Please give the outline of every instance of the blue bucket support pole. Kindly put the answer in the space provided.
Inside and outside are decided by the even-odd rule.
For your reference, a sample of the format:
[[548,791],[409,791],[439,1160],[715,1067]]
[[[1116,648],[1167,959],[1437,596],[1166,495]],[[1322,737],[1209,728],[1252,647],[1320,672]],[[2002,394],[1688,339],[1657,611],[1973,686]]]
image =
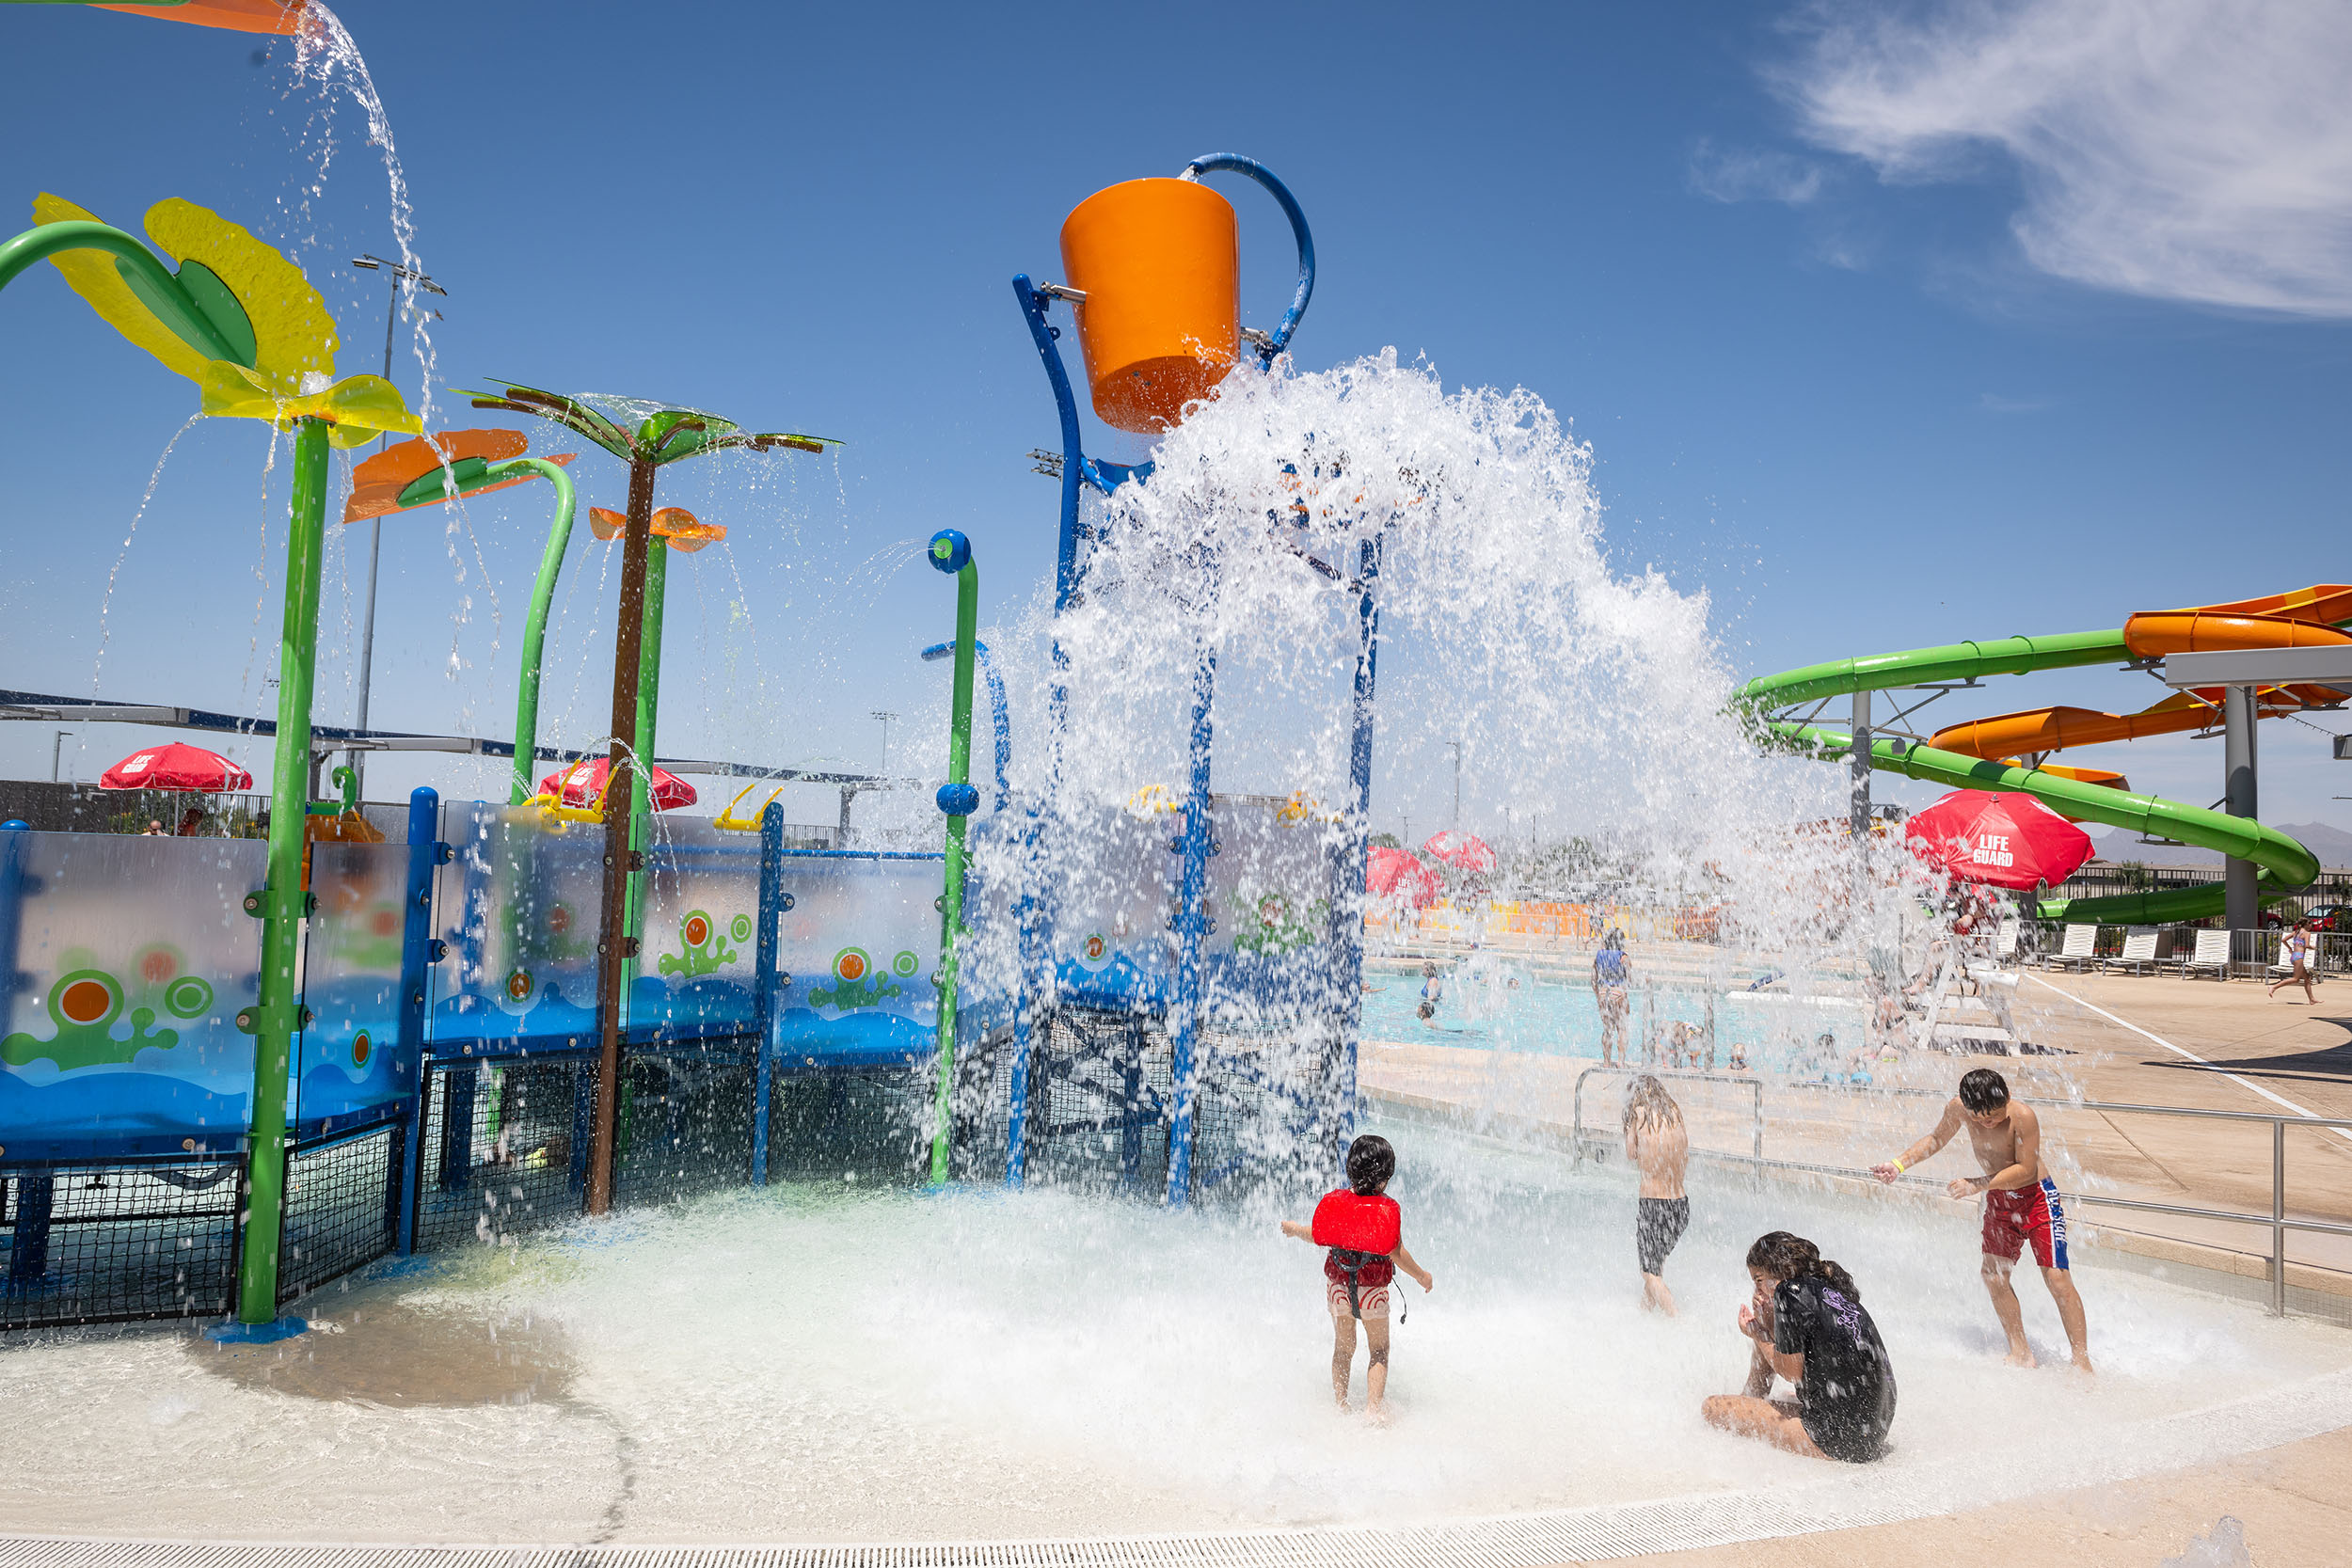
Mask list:
[[1196,1054],[1202,989],[1202,943],[1211,928],[1207,911],[1208,861],[1216,851],[1210,801],[1216,654],[1205,647],[1196,667],[1190,744],[1190,783],[1184,808],[1184,832],[1176,847],[1182,854],[1177,925],[1179,942],[1178,969],[1169,1029],[1171,1044],[1171,1092],[1167,1200],[1170,1207],[1184,1207],[1190,1197],[1195,1111]]
[[760,849],[755,981],[755,1030],[756,1048],[751,1181],[756,1187],[768,1182],[774,1056],[783,861],[783,807],[772,800],[763,808],[760,818]]
[[404,926],[395,1062],[414,1061],[418,1077],[404,1130],[401,1187],[396,1229],[396,1254],[405,1258],[414,1252],[416,1212],[421,1191],[423,1127],[430,1079],[428,1025],[434,877],[445,847],[438,842],[439,806],[437,793],[427,786],[412,790],[407,823],[408,860],[404,889]]
[[1352,1139],[1358,1104],[1358,1071],[1362,1006],[1363,922],[1369,847],[1374,726],[1375,711],[1378,613],[1375,594],[1382,557],[1380,541],[1369,538],[1359,543],[1359,654],[1354,675],[1350,759],[1351,805],[1347,841],[1342,849],[1345,884],[1332,903],[1339,928],[1334,947],[1342,971],[1335,980],[1343,989],[1343,1032],[1337,1159],[1343,1168],[1345,1146]]

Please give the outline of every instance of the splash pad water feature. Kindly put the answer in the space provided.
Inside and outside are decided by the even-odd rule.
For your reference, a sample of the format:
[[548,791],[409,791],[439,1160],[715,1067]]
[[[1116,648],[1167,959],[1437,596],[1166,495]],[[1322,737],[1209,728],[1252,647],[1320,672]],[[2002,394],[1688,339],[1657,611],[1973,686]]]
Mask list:
[[[8,1355],[12,1474],[75,1476],[46,1528],[113,1531],[135,1492],[161,1535],[318,1537],[418,1540],[862,1541],[1347,1526],[1322,1535],[1082,1547],[1116,1560],[1347,1560],[1675,1544],[1898,1513],[2224,1450],[2336,1418],[2330,1343],[2154,1284],[2112,1288],[2110,1370],[1997,1466],[1953,1479],[2014,1398],[1984,1378],[1981,1327],[1942,1299],[1963,1227],[1875,1211],[1816,1209],[1899,1329],[1907,1400],[1902,1461],[1864,1486],[1692,1431],[1697,1397],[1721,1386],[1685,1329],[1637,1320],[1605,1260],[1624,1250],[1622,1186],[1526,1153],[1403,1127],[1414,1241],[1448,1284],[1405,1338],[1401,1431],[1374,1434],[1330,1421],[1298,1258],[1271,1240],[1264,1214],[1322,1180],[1355,1117],[1363,873],[1381,636],[1433,662],[1522,778],[1576,761],[1623,820],[1696,862],[1709,814],[1645,761],[1660,716],[1736,741],[1697,610],[1659,585],[1608,574],[1578,450],[1525,394],[1443,393],[1431,375],[1374,359],[1312,378],[1277,366],[1311,287],[1311,247],[1295,200],[1246,159],[1216,159],[1277,192],[1297,232],[1303,275],[1291,315],[1237,373],[1216,267],[1169,341],[1120,317],[1121,277],[1073,214],[1066,285],[1017,285],[1063,414],[1062,562],[1052,610],[1017,662],[1046,741],[1006,808],[977,818],[967,769],[977,585],[952,539],[930,558],[960,578],[946,854],[792,855],[771,807],[754,847],[729,824],[651,832],[637,789],[652,748],[644,655],[617,654],[610,788],[586,832],[534,808],[417,800],[408,843],[318,850],[293,1126],[314,1140],[286,1220],[290,1294],[327,1327],[288,1347],[222,1351],[153,1333],[72,1335]],[[151,934],[97,929],[118,914],[93,860],[12,833],[11,936],[53,1022],[114,1038],[119,1016],[212,964],[233,993],[244,927],[224,917],[215,957],[188,951],[242,865],[194,877]],[[49,1181],[48,1234],[133,1234],[192,1317],[221,1310],[175,1255],[222,1255],[218,1186],[243,1175],[243,1102],[189,1148],[168,1091],[137,1125],[90,1119],[116,1146],[6,1152],[14,1196]],[[1163,426],[1152,465],[1088,459],[1046,313],[1057,299],[1080,308],[1096,409]],[[154,1484],[188,1420],[242,1433],[273,1480],[247,1489]],[[1679,1265],[1710,1279],[1793,1201],[1724,1191]],[[1196,182],[1148,182],[1141,233],[1231,244]],[[7,1298],[21,1319],[130,1316],[70,1306],[100,1260],[88,1248]],[[129,940],[135,973],[79,1019],[69,949]],[[151,1007],[114,1082],[173,1083]],[[651,549],[654,512],[633,458],[628,541]],[[56,1204],[58,1184],[134,1197],[113,1212]],[[428,1274],[357,1275],[384,1252],[439,1259]],[[968,817],[974,873],[962,921],[953,861]],[[1213,793],[1218,772],[1285,785],[1257,799]],[[10,1207],[10,1276],[29,1256],[23,1206]],[[649,975],[623,944],[676,935]],[[1386,704],[1406,732],[1425,672]],[[995,1551],[999,1560],[1063,1560],[1051,1544]],[[623,633],[657,612],[623,591]],[[586,1222],[599,1180],[624,1212]],[[338,1110],[322,1090],[382,1081]]]

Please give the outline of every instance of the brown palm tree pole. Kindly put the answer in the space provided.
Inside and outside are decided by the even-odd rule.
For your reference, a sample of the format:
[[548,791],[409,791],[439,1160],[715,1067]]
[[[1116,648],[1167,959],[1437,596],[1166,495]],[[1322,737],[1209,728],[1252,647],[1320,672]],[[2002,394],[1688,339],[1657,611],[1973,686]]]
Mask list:
[[644,829],[630,742],[639,733],[649,549],[658,470],[670,463],[731,448],[764,451],[778,448],[822,453],[830,439],[796,434],[747,434],[728,420],[697,409],[599,398],[639,422],[628,430],[582,400],[499,381],[501,392],[470,394],[477,408],[500,408],[555,420],[627,463],[629,476],[615,649],[608,780],[601,799],[605,834],[598,942],[597,1003],[600,1035],[586,1205],[590,1214],[604,1214],[612,1204],[619,1106],[624,993],[636,942],[628,931],[628,893],[643,854]]

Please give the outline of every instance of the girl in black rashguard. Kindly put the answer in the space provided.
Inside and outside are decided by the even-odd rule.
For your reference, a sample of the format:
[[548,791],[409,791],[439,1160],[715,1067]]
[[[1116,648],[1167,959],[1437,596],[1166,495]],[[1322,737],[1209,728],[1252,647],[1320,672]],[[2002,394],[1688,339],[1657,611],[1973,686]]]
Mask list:
[[[1708,1423],[1808,1456],[1865,1464],[1883,1456],[1896,1405],[1896,1383],[1883,1341],[1850,1275],[1804,1239],[1777,1230],[1757,1240],[1746,1259],[1756,1288],[1756,1300],[1740,1311],[1739,1327],[1754,1343],[1747,1391],[1743,1395],[1712,1397],[1702,1407]],[[1795,1384],[1795,1401],[1767,1399],[1775,1373]]]

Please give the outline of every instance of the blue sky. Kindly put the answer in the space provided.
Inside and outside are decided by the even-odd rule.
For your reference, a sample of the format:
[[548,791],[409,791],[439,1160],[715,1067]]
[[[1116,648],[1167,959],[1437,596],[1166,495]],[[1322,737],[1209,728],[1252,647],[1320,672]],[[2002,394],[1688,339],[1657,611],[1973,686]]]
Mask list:
[[[913,659],[951,611],[909,546],[938,526],[962,527],[978,545],[992,616],[1028,598],[1051,569],[1056,490],[1022,455],[1055,439],[1052,407],[1006,280],[1056,275],[1059,219],[1090,191],[1217,150],[1256,155],[1284,175],[1312,219],[1323,270],[1296,353],[1311,369],[1392,345],[1457,382],[1532,387],[1593,444],[1613,559],[1711,594],[1727,659],[1744,672],[1963,638],[2116,626],[2128,612],[2352,578],[2344,515],[2352,486],[2347,42],[2330,19],[2222,27],[2189,0],[2139,14],[2098,0],[1992,8],[1473,7],[911,8],[348,5],[414,195],[417,253],[451,292],[433,331],[438,374],[663,397],[849,441],[841,456],[680,478],[665,501],[772,518],[678,573],[663,751],[869,767],[881,760],[872,711],[935,705],[941,671]],[[182,436],[127,554],[119,549],[157,457],[196,400],[39,269],[0,297],[0,497],[16,559],[0,600],[7,686],[265,711],[283,500],[262,499],[265,432],[234,420]],[[290,44],[65,6],[1,8],[6,200],[52,189],[129,228],[154,199],[181,194],[244,222],[306,264],[345,326],[344,372],[377,364],[384,293],[344,258],[392,252],[384,166],[351,100],[294,78]],[[510,734],[512,662],[546,503],[532,485],[484,500],[455,535],[437,513],[387,528],[373,719],[381,727]],[[2312,729],[2272,723],[2264,734],[2265,818],[2352,824],[2352,775]],[[610,644],[587,642],[602,560],[581,542],[550,677],[557,723],[599,732]],[[2177,740],[2076,755],[2201,805],[2219,793],[2219,744]],[[1271,203],[1239,185],[1247,321],[1269,325],[1289,292],[1288,238]],[[330,552],[319,717],[349,716],[358,534]],[[2134,706],[2162,695],[2141,677],[2091,671],[2007,683],[1955,718],[2057,701]],[[461,795],[497,787],[447,765],[377,764],[373,797],[428,781]],[[103,728],[68,738],[66,772],[88,779],[142,737]],[[51,730],[0,725],[0,770],[47,777]],[[1390,776],[1378,805],[1434,822],[1450,778]],[[616,465],[585,455],[586,500],[620,505]]]

